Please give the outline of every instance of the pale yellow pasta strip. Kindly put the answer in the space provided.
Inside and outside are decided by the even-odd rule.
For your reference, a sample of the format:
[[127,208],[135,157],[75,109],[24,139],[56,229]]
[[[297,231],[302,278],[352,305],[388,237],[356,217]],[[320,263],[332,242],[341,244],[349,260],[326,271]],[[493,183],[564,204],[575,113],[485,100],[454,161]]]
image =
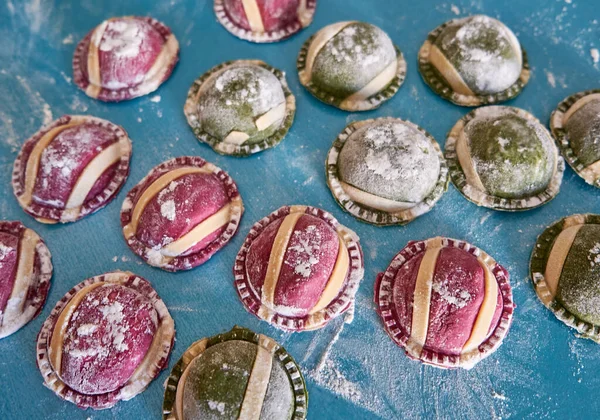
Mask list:
[[480,344],[484,341],[487,336],[489,330],[496,310],[498,294],[498,284],[495,276],[490,269],[487,263],[491,258],[486,254],[483,253],[478,259],[480,265],[484,271],[484,297],[472,330],[469,338],[464,345],[461,353],[464,354],[476,350]]
[[273,353],[277,346],[272,340],[261,334],[259,337],[259,343],[254,363],[246,389],[238,419],[251,420],[259,420],[268,386],[272,368],[273,358]]
[[99,59],[99,47],[109,21],[108,20],[101,23],[94,31],[91,37],[88,50],[87,63],[87,69],[89,84],[86,90],[86,94],[94,98],[98,97],[101,90],[101,79]]
[[470,185],[478,190],[482,192],[486,192],[486,190],[482,183],[480,178],[475,169],[470,150],[467,138],[463,130],[461,130],[456,141],[456,153],[461,167],[464,173],[468,185]]
[[411,340],[422,348],[426,340],[429,323],[429,315],[431,302],[432,286],[432,282],[438,257],[442,247],[441,238],[437,237],[432,239],[427,242],[427,247],[421,262],[417,276],[413,298],[413,311],[411,329]]
[[272,306],[274,301],[275,291],[281,269],[288,244],[297,221],[305,213],[301,212],[294,212],[286,216],[279,228],[274,240],[262,289],[262,301],[268,306]]
[[177,240],[162,248],[161,253],[166,256],[171,257],[176,257],[187,251],[189,249],[196,244],[200,242],[221,227],[229,223],[231,216],[231,210],[232,204],[227,204],[211,216],[201,222],[186,234]]
[[339,245],[338,254],[334,268],[322,293],[318,301],[309,312],[310,315],[322,310],[337,296],[341,289],[346,278],[350,262],[349,258],[348,251],[342,238],[339,237]]
[[63,220],[72,220],[76,219],[85,200],[97,181],[105,171],[120,160],[127,152],[123,147],[129,147],[129,141],[125,139],[121,142],[115,143],[105,149],[94,158],[83,171],[76,183],[71,193],[67,202],[65,211],[62,216]]
[[364,87],[341,102],[340,107],[344,108],[348,107],[357,102],[363,101],[375,94],[383,90],[393,79],[396,75],[398,64],[397,58],[392,61],[392,62]]
[[563,267],[574,240],[582,225],[575,225],[564,229],[556,238],[549,255],[548,258],[544,275],[546,285],[550,294],[549,301],[544,303],[548,305],[555,296],[557,291],[558,285],[562,272]]
[[264,27],[261,16],[259,7],[256,0],[242,0],[242,4],[250,27],[252,32],[264,33]]

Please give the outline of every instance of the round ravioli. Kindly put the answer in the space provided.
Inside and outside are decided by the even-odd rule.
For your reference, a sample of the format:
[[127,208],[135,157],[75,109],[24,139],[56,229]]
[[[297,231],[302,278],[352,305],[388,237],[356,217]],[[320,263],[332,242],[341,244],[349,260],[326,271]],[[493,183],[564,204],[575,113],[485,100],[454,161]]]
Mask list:
[[117,271],[90,278],[75,286],[57,304],[38,335],[37,348],[37,362],[47,387],[54,391],[58,396],[83,408],[103,409],[111,407],[121,400],[127,400],[142,392],[167,364],[174,338],[174,323],[166,307],[149,282],[131,273]]
[[169,271],[187,270],[202,264],[226,244],[237,231],[243,211],[243,205],[236,184],[226,172],[198,157],[178,157],[165,162],[156,167],[129,192],[121,210],[121,222],[124,236],[130,248],[150,265]]
[[278,328],[291,331],[311,330],[321,328],[334,318],[342,314],[353,305],[355,295],[364,273],[362,253],[356,234],[338,223],[332,215],[316,208],[304,206],[285,206],[256,223],[251,230],[238,254],[234,268],[235,286],[239,296],[247,310]]
[[311,24],[315,12],[317,0],[214,0],[214,10],[219,21],[228,31],[239,38],[253,42],[261,43],[276,42],[289,37]]
[[415,124],[395,118],[380,118],[355,122],[348,125],[337,138],[329,152],[326,164],[328,184],[337,202],[347,211],[362,221],[378,225],[405,224],[430,210],[446,190],[448,181],[446,163],[439,146],[430,134]]
[[532,255],[531,264],[531,274],[538,297],[561,321],[575,329],[584,337],[600,343],[600,216],[592,214],[577,214],[559,220],[546,229],[538,239]]
[[396,344],[403,348],[410,358],[441,368],[462,368],[469,369],[496,350],[501,344],[510,326],[514,309],[508,272],[482,250],[468,243],[453,239],[437,237],[423,241],[412,241],[395,256],[387,270],[377,277],[375,287],[375,301],[386,332]]
[[243,156],[255,153],[275,146],[284,138],[292,124],[295,112],[295,99],[288,87],[284,73],[258,60],[239,60],[224,63],[210,70],[193,83],[183,110],[190,126],[200,141],[207,143],[218,153],[230,155]]
[[297,59],[300,82],[316,97],[326,103],[348,111],[358,111],[374,109],[392,97],[403,83],[406,73],[406,63],[401,52],[392,42],[388,35],[376,26],[364,22],[351,21],[332,24],[323,28],[305,42]]
[[573,170],[589,184],[600,188],[600,90],[590,90],[575,94],[562,101],[552,115],[550,123],[552,132],[563,155]]
[[424,80],[438,95],[459,105],[472,106],[502,102],[517,96],[528,82],[530,73],[526,55],[514,33],[500,21],[484,15],[477,15],[465,18],[452,20],[443,24],[430,33],[426,41],[419,51],[419,70]]
[[199,340],[190,346],[173,368],[166,387],[163,409],[163,420],[260,419],[270,420],[305,419],[308,400],[308,396],[301,370],[292,357],[278,344],[270,338],[244,328],[234,327],[230,332]]
[[126,16],[108,19],[95,28],[78,44],[73,57],[74,83],[90,97],[108,102],[117,102],[145,95],[154,91],[169,77],[178,60],[179,48],[177,39],[165,25],[149,17]]
[[538,120],[526,111],[517,108],[502,106],[490,106],[476,109],[458,121],[449,134],[446,144],[445,154],[449,164],[451,179],[459,191],[468,199],[476,204],[497,210],[514,211],[527,210],[545,204],[558,194],[564,170],[564,160],[560,157],[550,134]]
[[20,221],[0,221],[0,339],[8,336],[16,332],[40,313],[46,300],[50,285],[53,269],[50,252],[42,239],[32,230],[25,227]]
[[76,221],[106,206],[118,193],[128,177],[131,153],[131,141],[123,128],[103,119],[86,116],[75,116],[65,115],[41,129],[24,143],[14,163],[12,182],[14,193],[23,209],[41,223],[63,223]]

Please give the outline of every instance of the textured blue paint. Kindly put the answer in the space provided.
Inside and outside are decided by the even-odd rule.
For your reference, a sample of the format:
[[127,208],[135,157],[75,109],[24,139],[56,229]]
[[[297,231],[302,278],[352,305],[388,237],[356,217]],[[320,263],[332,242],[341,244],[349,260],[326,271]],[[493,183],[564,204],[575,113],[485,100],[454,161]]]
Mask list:
[[[520,214],[504,214],[481,209],[466,201],[452,186],[432,212],[405,227],[376,228],[355,221],[335,204],[324,181],[324,159],[332,141],[349,121],[380,116],[401,116],[425,127],[443,145],[446,133],[467,110],[448,103],[434,96],[417,75],[417,50],[430,30],[456,15],[483,13],[498,17],[515,31],[528,52],[534,74],[528,86],[512,104],[527,109],[546,123],[554,106],[570,93],[599,86],[600,72],[590,56],[590,48],[600,48],[600,14],[597,0],[461,1],[321,0],[312,26],[291,39],[275,45],[255,45],[235,39],[215,22],[211,0],[117,1],[0,0],[0,218],[21,220],[44,236],[54,256],[55,273],[48,301],[42,315],[16,334],[0,342],[0,418],[143,419],[160,418],[165,371],[142,395],[103,412],[84,412],[60,400],[44,387],[35,363],[34,337],[55,303],[73,285],[90,276],[114,269],[131,270],[151,281],[171,310],[178,333],[170,367],[193,340],[227,330],[236,323],[270,335],[284,345],[304,368],[310,394],[310,418],[424,417],[457,418],[496,417],[581,417],[600,414],[599,346],[578,338],[538,302],[527,274],[529,254],[537,236],[554,219],[576,212],[600,212],[599,193],[567,169],[560,195],[543,208]],[[468,240],[488,251],[510,270],[517,308],[512,329],[499,351],[470,371],[443,371],[408,360],[383,332],[371,301],[374,277],[408,241],[437,235],[444,235]],[[235,256],[252,223],[284,204],[308,204],[325,208],[360,235],[365,252],[366,275],[358,294],[356,318],[341,333],[322,370],[334,379],[323,385],[314,370],[341,323],[336,322],[321,331],[286,335],[253,318],[242,308],[233,288],[231,270]],[[170,274],[140,263],[123,242],[119,224],[119,209],[127,191],[158,162],[185,154],[201,156],[223,168],[237,180],[247,208],[237,237],[207,264],[188,273]],[[38,129],[44,118],[45,103],[56,118],[65,113],[89,113],[124,126],[134,141],[133,166],[126,186],[113,203],[95,215],[71,225],[43,226],[24,214],[13,197],[9,183],[12,164],[21,143]],[[218,63],[237,58],[259,58],[286,71],[298,104],[295,125],[279,147],[247,159],[221,157],[197,142],[186,124],[182,110],[188,87],[197,76]],[[296,54],[307,37],[328,23],[359,18],[381,26],[407,55],[409,76],[397,96],[377,110],[362,114],[349,114],[321,104],[300,87],[295,70]],[[155,104],[147,97],[119,104],[103,104],[89,99],[70,82],[73,45],[103,18],[126,14],[149,14],[171,26],[182,44],[181,61],[170,80],[157,92],[163,99]],[[357,386],[341,388],[344,378]]]

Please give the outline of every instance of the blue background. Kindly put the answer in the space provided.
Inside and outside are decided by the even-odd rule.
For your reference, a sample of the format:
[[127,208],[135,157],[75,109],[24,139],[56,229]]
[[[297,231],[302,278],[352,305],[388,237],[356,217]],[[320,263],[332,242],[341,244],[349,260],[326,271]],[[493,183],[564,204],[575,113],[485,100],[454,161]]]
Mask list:
[[[325,184],[324,158],[335,137],[350,120],[394,115],[424,126],[443,146],[446,133],[467,110],[436,97],[422,81],[417,71],[417,51],[431,29],[453,17],[481,13],[499,18],[515,31],[529,55],[533,78],[522,94],[509,104],[526,109],[546,123],[555,105],[567,95],[582,90],[600,87],[600,65],[593,63],[590,48],[600,48],[600,14],[597,0],[467,1],[320,0],[313,25],[290,39],[273,45],[255,45],[234,38],[217,23],[210,0],[133,1],[106,1],[0,0],[0,219],[19,219],[42,235],[52,252],[55,271],[48,301],[41,315],[18,333],[0,341],[0,418],[143,419],[160,418],[166,370],[143,394],[103,412],[83,411],[61,400],[44,387],[35,363],[35,336],[57,300],[74,285],[88,277],[115,269],[130,270],[150,280],[169,308],[176,324],[177,337],[169,369],[193,341],[230,329],[235,323],[269,335],[284,345],[302,366],[310,393],[309,418],[429,417],[454,418],[494,417],[499,418],[581,417],[600,414],[600,355],[598,344],[578,338],[538,302],[528,275],[528,261],[535,239],[550,222],[576,212],[600,212],[600,191],[589,186],[567,168],[561,192],[556,199],[540,209],[518,214],[498,213],[471,205],[452,186],[431,212],[405,227],[376,228],[356,221],[338,207]],[[426,238],[441,235],[465,239],[487,250],[510,271],[517,308],[511,330],[500,350],[470,371],[445,371],[411,362],[385,334],[372,304],[374,278],[409,240]],[[365,277],[358,292],[355,322],[344,327],[339,319],[320,331],[291,334],[280,332],[245,312],[235,293],[231,271],[234,259],[252,223],[285,204],[308,204],[326,209],[359,234],[365,253]],[[120,232],[119,211],[125,195],[153,166],[173,156],[199,155],[227,170],[238,183],[246,208],[238,235],[207,264],[186,273],[172,274],[144,265],[127,247]],[[20,144],[44,123],[65,113],[94,115],[123,125],[134,143],[131,174],[123,190],[106,209],[73,225],[43,226],[22,212],[13,196],[10,181],[12,165]],[[238,58],[258,58],[285,71],[297,101],[296,121],[285,140],[276,148],[245,159],[220,156],[196,140],[185,121],[182,109],[191,81],[216,64]],[[295,69],[296,54],[307,37],[328,23],[352,19],[366,20],[383,28],[403,51],[408,61],[408,77],[396,96],[379,109],[361,114],[343,112],[319,103],[300,86]],[[153,95],[119,104],[104,104],[88,98],[71,82],[71,58],[76,43],[93,27],[108,17],[128,14],[151,15],[170,26],[181,43],[181,60],[170,79],[159,89],[160,103],[149,100]]]

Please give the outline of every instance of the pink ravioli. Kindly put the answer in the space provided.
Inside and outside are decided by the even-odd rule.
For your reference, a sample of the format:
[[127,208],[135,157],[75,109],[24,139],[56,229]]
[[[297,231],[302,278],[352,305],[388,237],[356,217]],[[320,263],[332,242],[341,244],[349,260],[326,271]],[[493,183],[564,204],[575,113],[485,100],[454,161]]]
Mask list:
[[[240,0],[215,0],[215,11],[220,22],[231,32],[240,38],[255,42],[273,42],[291,36],[309,24],[312,20],[316,6],[316,0],[254,0],[247,2]],[[249,12],[245,7],[252,7],[252,2],[254,2],[259,15],[250,21]],[[262,31],[259,31],[258,27],[262,27]]]
[[[150,264],[172,271],[192,268],[203,263],[225,244],[236,231],[243,208],[236,185],[226,173],[215,167],[212,171],[197,172],[207,163],[201,159],[194,157],[183,157],[170,160],[153,169],[129,194],[122,210],[121,221],[128,244],[133,250]],[[191,238],[190,244],[175,255],[166,247],[180,240],[185,241]],[[147,190],[149,195],[147,201],[139,202]],[[201,234],[192,232],[199,226],[203,228]],[[132,220],[137,214],[137,221]]]
[[74,286],[56,305],[42,326],[37,339],[37,364],[46,386],[63,399],[83,408],[103,409],[113,407],[119,400],[128,400],[143,391],[168,363],[168,359],[173,346],[175,330],[173,321],[166,306],[148,281],[130,272],[116,271],[89,278]]
[[[109,203],[119,191],[128,176],[131,152],[131,142],[122,128],[108,121],[93,117],[65,115],[40,130],[25,142],[14,164],[13,177],[13,188],[20,204],[27,213],[44,223],[69,222],[75,221],[100,209]],[[79,183],[90,187],[74,194]],[[75,200],[71,201],[73,194]]]
[[[276,286],[273,305],[281,311],[297,317],[307,316],[308,312],[318,301],[337,261],[339,242],[337,234],[326,222],[312,215],[304,215],[296,222],[286,250]],[[263,285],[275,237],[283,220],[283,218],[270,224],[251,246],[246,264],[250,282],[255,290],[261,290]]]
[[123,386],[131,376],[144,358],[152,342],[157,326],[157,313],[148,299],[133,290],[121,285],[108,284],[96,288],[88,293],[75,310],[67,327],[62,349],[61,379],[70,387],[83,394],[100,394],[113,391]]
[[[352,305],[355,293],[363,274],[362,252],[356,237],[343,236],[345,258],[340,257],[340,238],[346,230],[330,215],[319,209],[301,206],[283,207],[257,223],[251,231],[238,255],[234,270],[237,292],[248,310],[278,327],[288,330],[316,329],[323,326],[332,318],[346,311]],[[333,273],[339,261],[341,267],[334,278]],[[323,294],[329,286],[328,294]]]
[[121,101],[144,95],[153,91],[169,77],[178,59],[179,47],[169,28],[152,18],[128,16],[109,19],[94,29],[78,44],[73,60],[74,82],[90,96],[105,101]]
[[[497,294],[492,298],[495,303],[491,308],[492,312],[481,313],[486,295],[486,279],[482,261],[477,256],[481,251],[467,243],[445,238],[437,238],[433,240],[418,242],[410,242],[394,259],[388,270],[377,278],[375,289],[375,300],[388,333],[396,343],[405,348],[409,356],[440,367],[470,367],[499,346],[510,324],[514,307],[507,271],[495,262],[487,267],[495,277],[497,284]],[[430,289],[425,341],[421,350],[416,350],[415,343],[408,346],[408,342],[414,339],[413,324],[414,312],[423,307],[422,295],[415,295],[420,269],[427,250],[426,244],[434,244],[441,239],[442,246],[436,258],[432,278],[422,280]],[[487,329],[475,342],[476,354],[469,350],[468,358],[464,357],[465,346],[475,331],[474,327],[480,316],[484,317]],[[488,341],[493,334],[495,338],[490,345]],[[419,306],[415,306],[415,299],[419,299]]]

